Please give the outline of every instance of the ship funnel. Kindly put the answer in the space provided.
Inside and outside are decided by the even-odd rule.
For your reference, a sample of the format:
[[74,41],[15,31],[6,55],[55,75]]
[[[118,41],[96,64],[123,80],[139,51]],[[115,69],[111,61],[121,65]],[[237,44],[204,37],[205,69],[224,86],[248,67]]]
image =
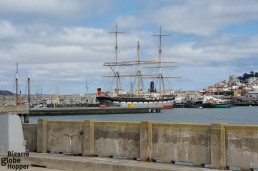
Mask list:
[[101,88],[98,88],[97,91],[97,95],[100,96],[101,96],[102,93]]
[[150,84],[150,92],[155,92],[154,81],[151,81]]

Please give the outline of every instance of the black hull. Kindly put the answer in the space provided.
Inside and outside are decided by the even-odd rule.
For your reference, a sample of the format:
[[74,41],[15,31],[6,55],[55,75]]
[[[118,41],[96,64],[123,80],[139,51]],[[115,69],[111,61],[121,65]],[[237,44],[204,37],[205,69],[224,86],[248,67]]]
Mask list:
[[99,96],[95,98],[100,102],[100,103],[104,101],[117,102],[135,103],[143,102],[146,103],[160,102],[173,101],[175,98],[174,97],[160,98],[159,99],[155,98],[142,98],[134,97],[136,98],[126,97],[115,97],[103,96]]
[[202,108],[231,108],[231,105],[229,104],[214,104],[206,103],[208,104],[204,104],[203,103]]

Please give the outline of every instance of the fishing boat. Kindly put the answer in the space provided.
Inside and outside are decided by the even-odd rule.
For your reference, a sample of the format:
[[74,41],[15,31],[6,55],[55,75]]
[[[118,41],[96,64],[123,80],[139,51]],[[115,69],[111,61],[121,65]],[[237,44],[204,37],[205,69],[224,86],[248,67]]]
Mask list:
[[202,107],[203,108],[231,108],[231,104],[227,103],[226,101],[221,99],[217,99],[213,97],[209,96],[204,96]]
[[[140,58],[140,44],[138,40],[137,47],[137,51],[138,53],[136,61],[124,61],[120,62],[118,58],[118,41],[117,37],[119,33],[125,33],[118,31],[116,23],[116,29],[113,33],[115,34],[115,54],[116,58],[115,62],[108,62],[104,63],[104,66],[109,66],[113,73],[112,76],[102,76],[105,77],[111,77],[115,78],[116,86],[114,93],[107,92],[109,93],[103,93],[101,89],[102,88],[98,88],[98,94],[96,98],[100,103],[102,105],[135,108],[155,107],[167,109],[172,109],[173,107],[175,96],[174,91],[169,90],[165,90],[163,78],[179,78],[175,77],[164,76],[162,72],[162,68],[175,67],[173,66],[168,66],[165,64],[176,63],[174,62],[166,62],[162,61],[162,37],[167,35],[162,34],[161,29],[159,34],[154,36],[158,36],[160,44],[159,45],[159,53],[157,61],[142,61]],[[125,77],[133,77],[137,78],[137,89],[134,93],[123,90],[119,85],[120,79]],[[150,81],[148,91],[143,90],[142,82],[143,78],[150,78],[154,79],[154,78],[158,79],[159,84],[158,91],[155,85],[154,81]],[[137,73],[122,75],[119,71],[119,67],[126,67],[137,66]],[[152,65],[147,68],[158,68],[159,72],[156,74],[146,74],[142,73],[141,66],[144,65]]]
[[202,101],[190,102],[187,103],[183,106],[186,108],[202,108],[203,101],[201,100]]
[[204,95],[203,98],[198,100],[194,102],[188,102],[183,106],[186,108],[231,108],[231,104],[229,103],[225,100],[220,99],[216,98],[215,98],[211,96]]

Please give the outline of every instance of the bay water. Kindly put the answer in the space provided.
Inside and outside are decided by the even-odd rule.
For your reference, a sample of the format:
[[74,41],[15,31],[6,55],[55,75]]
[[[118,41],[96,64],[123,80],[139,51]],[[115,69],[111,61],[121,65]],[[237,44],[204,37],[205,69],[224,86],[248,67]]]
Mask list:
[[105,114],[95,115],[97,114],[91,115],[73,115],[51,116],[29,116],[30,123],[37,123],[39,119],[43,119],[65,121],[81,121],[85,120],[108,121],[112,121],[133,122],[150,121],[154,122],[163,123],[181,123],[198,124],[202,124],[223,123],[233,125],[258,125],[258,107],[251,106],[243,107],[219,108],[208,109],[190,108],[176,108],[169,110],[162,110],[161,113],[150,113],[128,114]]

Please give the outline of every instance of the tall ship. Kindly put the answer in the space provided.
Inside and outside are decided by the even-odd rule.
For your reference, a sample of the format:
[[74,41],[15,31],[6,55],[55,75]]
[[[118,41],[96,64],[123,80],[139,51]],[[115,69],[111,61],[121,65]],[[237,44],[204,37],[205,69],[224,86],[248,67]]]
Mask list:
[[[114,32],[110,32],[115,35],[115,62],[107,62],[103,65],[109,67],[112,71],[112,76],[102,76],[105,77],[113,77],[115,81],[115,89],[113,93],[109,92],[103,93],[101,89],[102,88],[98,88],[98,93],[96,98],[102,105],[111,106],[116,106],[134,108],[144,108],[155,107],[167,109],[172,109],[174,102],[175,98],[175,94],[173,90],[165,90],[164,79],[177,78],[180,77],[164,76],[163,71],[164,68],[176,67],[174,66],[168,66],[168,64],[175,63],[177,62],[166,62],[162,60],[162,37],[170,35],[162,34],[161,27],[159,35],[152,35],[159,37],[159,41],[158,58],[157,60],[144,61],[140,59],[140,45],[139,40],[137,46],[137,60],[133,61],[119,61],[118,54],[118,34],[125,33],[118,31],[118,27],[116,23],[116,28]],[[137,89],[133,92],[126,91],[121,88],[119,84],[120,80],[127,77],[132,77],[136,78]],[[124,74],[124,75],[120,73],[120,67],[133,67],[133,65],[137,67],[136,73],[128,74]],[[149,81],[148,91],[144,91],[142,82],[146,79],[157,79],[158,83],[157,88],[154,81]],[[141,71],[144,65],[149,67],[145,67],[143,68],[155,69],[159,71],[155,74],[146,74]]]

